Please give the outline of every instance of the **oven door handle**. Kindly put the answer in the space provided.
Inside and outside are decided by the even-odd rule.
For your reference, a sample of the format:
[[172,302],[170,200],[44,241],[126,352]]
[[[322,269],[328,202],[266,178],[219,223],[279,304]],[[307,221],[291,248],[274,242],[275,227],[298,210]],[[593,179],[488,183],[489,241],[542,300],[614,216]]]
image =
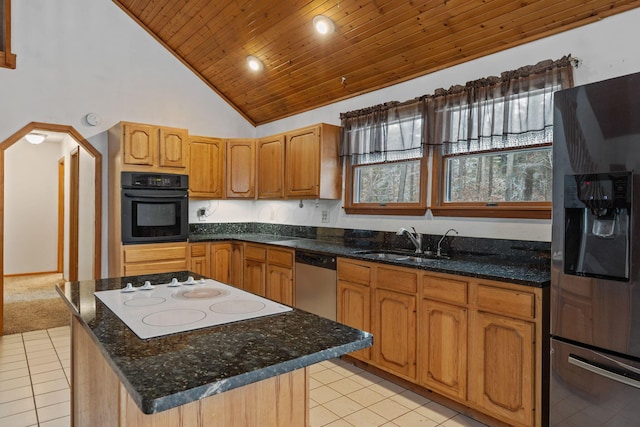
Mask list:
[[571,353],[568,357],[568,363],[617,382],[625,384],[640,389],[640,381],[618,373],[608,369],[605,365],[593,363]]
[[189,196],[186,194],[178,196],[174,195],[168,195],[146,194],[144,195],[128,193],[124,193],[124,196],[138,200],[143,199],[179,199],[186,198]]

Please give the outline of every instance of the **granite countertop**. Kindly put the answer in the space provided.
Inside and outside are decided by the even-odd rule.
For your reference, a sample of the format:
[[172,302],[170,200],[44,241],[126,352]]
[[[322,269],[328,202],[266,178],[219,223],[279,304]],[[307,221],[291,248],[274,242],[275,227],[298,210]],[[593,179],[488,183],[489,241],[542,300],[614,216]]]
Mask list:
[[454,274],[491,280],[501,281],[523,285],[543,288],[550,286],[550,270],[529,264],[493,259],[489,256],[473,255],[464,255],[456,256],[452,259],[431,259],[418,263],[408,260],[375,260],[363,253],[373,248],[348,246],[342,243],[269,234],[237,233],[227,234],[190,234],[189,242],[226,241],[233,240],[276,245],[301,250],[367,261],[372,261],[436,272]]
[[155,284],[169,283],[174,277],[183,282],[190,275],[200,277],[192,272],[182,271],[173,273],[73,282],[68,282],[58,287],[58,291],[71,310],[79,319],[142,411],[147,414],[159,412],[238,387],[301,368],[357,350],[371,346],[373,338],[370,334],[297,309],[284,313],[145,340],[140,339],[94,295],[94,291],[120,289],[130,282],[135,286],[141,286],[146,279]]

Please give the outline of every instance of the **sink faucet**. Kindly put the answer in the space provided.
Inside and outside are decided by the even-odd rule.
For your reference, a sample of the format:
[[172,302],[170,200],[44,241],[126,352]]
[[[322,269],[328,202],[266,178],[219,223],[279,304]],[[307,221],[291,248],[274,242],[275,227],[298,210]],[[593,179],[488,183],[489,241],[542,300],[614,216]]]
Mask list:
[[403,227],[397,231],[396,235],[401,235],[406,233],[409,238],[415,247],[416,248],[415,253],[422,253],[422,238],[421,234],[417,233],[414,227],[412,227],[413,232]]
[[437,247],[436,256],[439,257],[441,256],[441,245],[443,241],[447,236],[449,232],[453,232],[457,235],[459,234],[458,231],[452,228],[448,230],[447,230],[443,236],[440,239],[437,244]]

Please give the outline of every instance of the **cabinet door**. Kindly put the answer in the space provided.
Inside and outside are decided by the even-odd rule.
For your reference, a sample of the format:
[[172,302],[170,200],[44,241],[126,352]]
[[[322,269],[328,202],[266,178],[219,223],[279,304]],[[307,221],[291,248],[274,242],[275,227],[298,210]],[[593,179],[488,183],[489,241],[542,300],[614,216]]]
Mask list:
[[286,173],[286,196],[291,198],[302,197],[319,197],[320,177],[320,138],[318,126],[290,133],[286,135],[286,165],[285,169]]
[[[338,282],[337,309],[337,321],[346,325],[365,331],[371,331],[370,314],[370,287],[340,280]],[[369,361],[371,351],[370,347],[350,353],[349,355],[361,360]]]
[[262,296],[266,296],[266,262],[245,259],[244,264],[244,289],[249,292]]
[[153,126],[140,124],[127,123],[123,125],[123,153],[122,162],[127,165],[138,165],[153,166],[155,163],[155,158],[157,147],[157,135]]
[[190,150],[189,185],[190,191],[189,196],[192,198],[222,198],[224,195],[224,165],[225,153],[223,141],[221,139],[197,137],[192,137],[190,141]]
[[374,319],[373,330],[374,339],[373,352],[374,362],[383,368],[397,375],[414,381],[416,377],[416,296],[382,289],[374,289],[373,312]]
[[484,412],[512,425],[530,426],[534,424],[533,415],[534,411],[535,357],[534,351],[535,325],[530,322],[482,312],[476,312],[469,318],[471,349],[469,360],[469,399],[482,407]]
[[159,149],[159,154],[158,165],[161,167],[180,168],[184,168],[188,165],[187,158],[187,131],[183,129],[170,128],[164,127],[158,127]]
[[208,258],[209,250],[209,243],[192,243],[188,245],[189,257],[189,270],[193,272],[206,277],[210,277],[210,266]]
[[211,278],[212,278],[223,283],[229,283],[230,279],[231,259],[231,244],[227,243],[215,243],[211,245]]
[[231,246],[230,273],[230,284],[236,287],[240,288],[244,288],[243,282],[244,258],[243,243],[232,243]]
[[257,190],[258,198],[284,198],[284,135],[279,135],[268,138],[260,139],[257,144]]
[[294,297],[293,290],[293,272],[291,268],[289,268],[273,265],[268,265],[267,269],[266,292],[266,297],[280,303],[292,306]]
[[228,140],[226,150],[226,196],[230,198],[255,198],[255,140]]
[[467,390],[467,312],[466,308],[434,301],[427,299],[422,299],[419,320],[419,349],[418,370],[421,384],[440,393],[459,399],[466,400]]

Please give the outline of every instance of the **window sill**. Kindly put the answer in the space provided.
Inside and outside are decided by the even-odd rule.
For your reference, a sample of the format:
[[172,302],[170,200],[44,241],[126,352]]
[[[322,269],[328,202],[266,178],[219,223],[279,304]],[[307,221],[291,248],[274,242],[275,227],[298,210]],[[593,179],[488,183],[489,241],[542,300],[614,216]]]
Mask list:
[[392,207],[390,206],[368,205],[369,206],[348,207],[344,207],[345,212],[348,214],[375,215],[391,215],[414,216],[422,216],[426,213],[427,207],[408,207],[404,206],[402,207],[396,206]]
[[15,69],[16,67],[16,55],[11,53],[0,52],[0,67],[5,68]]
[[547,206],[524,206],[520,205],[516,206],[511,205],[499,206],[482,206],[478,205],[468,206],[453,205],[447,206],[432,207],[431,209],[433,216],[466,217],[501,218],[541,219],[551,219],[551,208],[550,204]]

